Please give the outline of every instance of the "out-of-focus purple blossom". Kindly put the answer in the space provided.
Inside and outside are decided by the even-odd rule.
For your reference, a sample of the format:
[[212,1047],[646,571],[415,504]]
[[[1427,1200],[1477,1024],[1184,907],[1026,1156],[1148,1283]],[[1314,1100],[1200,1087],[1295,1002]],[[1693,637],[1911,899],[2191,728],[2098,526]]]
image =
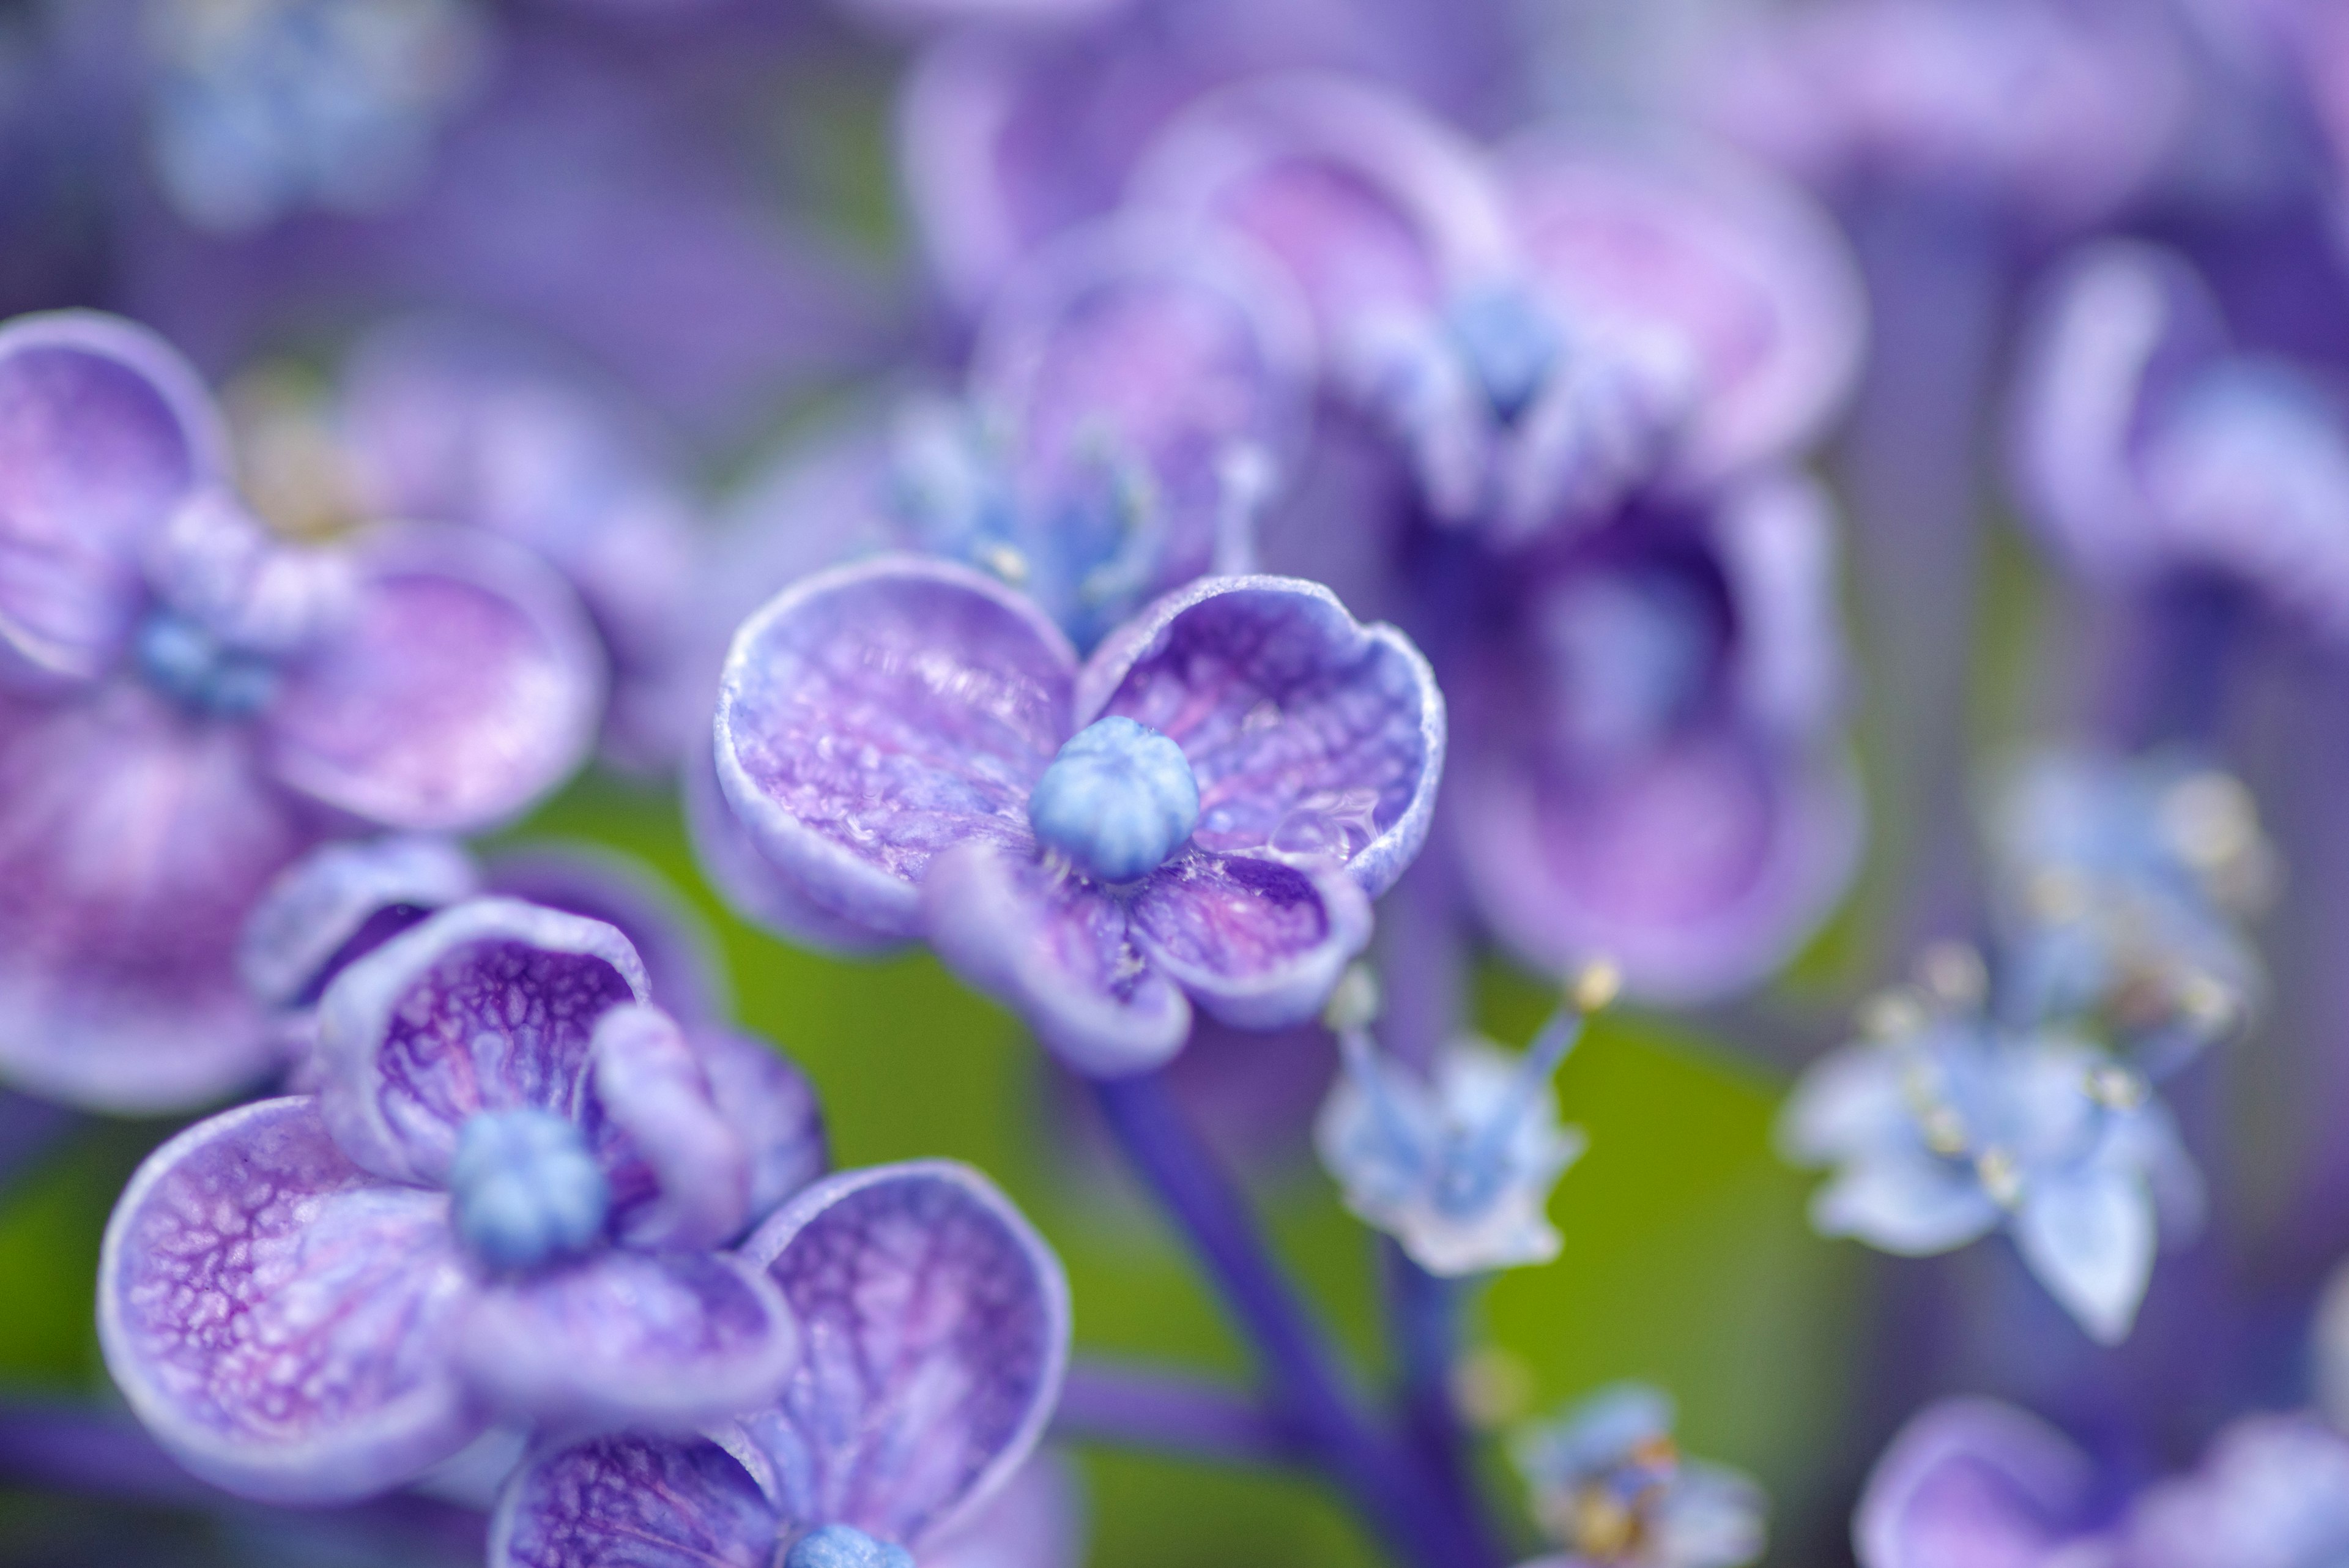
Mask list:
[[897,118],[900,160],[912,206],[933,265],[949,296],[968,309],[985,301],[1013,265],[1050,235],[1113,209],[1124,193],[1131,169],[1154,134],[1190,102],[1217,87],[1265,71],[1316,67],[1353,72],[1481,124],[1510,106],[1511,24],[1505,8],[1477,0],[1440,5],[1423,0],[1305,0],[1272,6],[1235,0],[1130,0],[1088,27],[962,27],[924,51],[904,84]]
[[[1311,1016],[1370,934],[1369,899],[1392,884],[1424,839],[1444,750],[1444,704],[1423,659],[1398,631],[1357,624],[1325,589],[1287,578],[1210,578],[1161,599],[1110,636],[1081,666],[1058,628],[997,581],[948,563],[887,557],[824,573],[781,595],[743,626],[729,661],[716,721],[717,781],[740,835],[701,836],[726,888],[779,888],[747,911],[821,945],[840,927],[884,940],[924,937],[966,978],[1007,1000],[1072,1066],[1112,1076],[1156,1065],[1181,1049],[1195,998],[1218,1018],[1247,1027],[1278,1027]],[[1185,773],[1196,794],[1195,822],[1177,822],[1163,812]]]
[[1003,1196],[969,1168],[936,1160],[847,1172],[815,1185],[766,1223],[739,1254],[778,1289],[802,1329],[807,1352],[778,1397],[708,1429],[708,1439],[678,1444],[622,1437],[544,1453],[512,1481],[492,1528],[492,1568],[585,1568],[624,1561],[651,1568],[720,1563],[744,1568],[897,1568],[953,1563],[1065,1563],[1071,1526],[1048,1496],[1019,1499],[1020,1476],[1057,1402],[1070,1334],[1067,1288],[1056,1257]]
[[146,8],[144,36],[157,65],[149,130],[152,159],[164,192],[183,216],[205,228],[253,230],[303,206],[361,212],[381,208],[413,192],[426,174],[441,128],[480,82],[489,28],[467,0],[159,0]]
[[1857,366],[1865,310],[1854,270],[1831,226],[1798,195],[1721,153],[1685,142],[1542,130],[1518,138],[1492,158],[1402,98],[1339,78],[1292,75],[1233,87],[1192,109],[1164,133],[1136,174],[1136,199],[1196,223],[1238,231],[1285,263],[1316,308],[1323,373],[1342,400],[1367,410],[1409,454],[1429,504],[1445,520],[1488,518],[1511,534],[1605,513],[1637,490],[1701,488],[1793,452],[1837,410]]
[[2265,605],[2328,639],[2349,637],[2349,536],[2336,524],[2349,500],[2349,416],[2326,381],[2297,365],[2231,348],[2218,304],[2183,259],[2147,245],[2116,242],[2094,247],[2073,263],[2053,288],[2030,337],[2015,403],[2013,441],[2016,481],[2028,514],[2083,574],[2100,586],[2140,589],[2180,575],[2212,575],[2247,589]]
[[1521,1059],[1479,1039],[1456,1040],[1440,1053],[1425,1075],[1375,1050],[1362,1002],[1341,991],[1332,1001],[1330,1023],[1340,1038],[1345,1068],[1317,1119],[1316,1142],[1323,1162],[1339,1182],[1347,1207],[1364,1221],[1394,1237],[1417,1264],[1438,1276],[1459,1276],[1547,1262],[1557,1255],[1562,1241],[1545,1213],[1557,1182],[1588,1145],[1580,1129],[1561,1125],[1551,1077],[1578,1038],[1588,1008],[1603,1003],[1615,980],[1603,969],[1579,981],[1570,1004],[1547,1023]]
[[784,461],[740,505],[737,544],[714,563],[704,610],[728,624],[809,569],[886,548],[916,550],[978,567],[1028,593],[1083,649],[1151,598],[1209,572],[1250,569],[1256,521],[1297,463],[1305,438],[1309,330],[1278,274],[1235,248],[1200,244],[1145,222],[1119,219],[1068,234],[1011,276],[984,318],[962,397],[911,399],[881,434],[862,421]]
[[2277,879],[2275,863],[2249,791],[2231,776],[2178,754],[2133,759],[2051,751],[2016,765],[1993,805],[1990,826],[2008,982],[2001,1004],[2021,1018],[2112,1012],[2116,1027],[2147,1035],[2134,1047],[2139,1064],[2153,1077],[2165,1076],[2212,1038],[2240,1026],[2262,988],[2260,966],[2240,923],[2261,909]]
[[1751,983],[1793,953],[1839,898],[1857,862],[1862,814],[1839,722],[1843,673],[1827,501],[1807,482],[1768,477],[1697,506],[1642,505],[1599,530],[1548,539],[1484,571],[1450,691],[1460,722],[1448,811],[1465,882],[1479,912],[1514,952],[1560,975],[1600,955],[1618,962],[1633,994],[1669,1002],[1716,996]]
[[1811,1205],[1815,1228],[1906,1256],[1941,1252],[2004,1229],[2035,1276],[2095,1340],[2110,1345],[2127,1337],[2148,1282],[2159,1240],[2189,1238],[2202,1219],[2203,1188],[2168,1112],[2138,1069],[2060,1019],[2003,1021],[1984,1007],[1978,958],[1951,950],[1938,954],[1933,991],[1889,992],[1868,1008],[1868,1036],[1828,1054],[1806,1071],[1786,1105],[1781,1125],[1782,1147],[1797,1163],[1835,1168]]
[[1754,1481],[1733,1469],[1683,1458],[1672,1438],[1675,1409],[1670,1396],[1642,1385],[1624,1384],[1599,1390],[1553,1420],[1521,1432],[1512,1444],[1513,1458],[1531,1490],[1536,1521],[1566,1552],[1526,1568],[1739,1568],[1760,1558],[1764,1547],[1767,1499]]
[[1862,1568],[2112,1568],[2106,1542],[2095,1534],[2104,1516],[2095,1466],[2069,1438],[2021,1410],[1989,1400],[1952,1398],[1914,1416],[1874,1467],[1853,1520],[1853,1541]]
[[2102,0],[1828,0],[1821,5],[1783,8],[1720,39],[1718,69],[1702,73],[1692,100],[1735,137],[1822,190],[1842,195],[1863,188],[1928,194],[2004,212],[2042,233],[2084,227],[2118,206],[2149,182],[2184,125],[2190,82],[2165,8]]
[[2220,1434],[2197,1473],[2159,1483],[2138,1497],[2121,1532],[2120,1560],[2129,1568],[2328,1568],[2349,1556],[2349,1438],[2306,1417],[2269,1415],[2243,1417]]
[[150,1157],[118,1203],[101,1257],[99,1328],[109,1366],[135,1412],[172,1455],[207,1480],[251,1496],[305,1502],[360,1496],[406,1481],[460,1451],[493,1419],[555,1428],[687,1430],[754,1404],[782,1385],[802,1344],[793,1314],[760,1268],[712,1251],[750,1220],[760,1158],[717,1101],[722,1087],[674,1022],[650,1005],[643,963],[615,928],[512,900],[480,898],[437,914],[341,971],[320,1002],[318,1094],[257,1102],[196,1126]]
[[159,339],[114,318],[73,314],[23,318],[0,330],[0,1040],[8,1075],[40,1093],[118,1110],[196,1104],[260,1075],[274,1049],[233,960],[244,914],[272,877],[313,843],[356,823],[441,831],[480,827],[516,813],[575,767],[598,720],[604,680],[592,629],[564,583],[517,546],[469,531],[379,527],[329,550],[273,538],[231,495],[219,418],[195,378]]

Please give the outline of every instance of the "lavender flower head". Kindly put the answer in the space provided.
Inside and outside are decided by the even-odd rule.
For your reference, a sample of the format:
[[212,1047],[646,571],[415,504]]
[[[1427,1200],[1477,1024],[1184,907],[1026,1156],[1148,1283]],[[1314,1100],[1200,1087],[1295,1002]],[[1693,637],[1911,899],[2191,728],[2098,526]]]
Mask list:
[[2086,578],[2103,587],[2141,590],[2178,576],[2217,577],[2309,631],[2333,640],[2349,634],[2349,539],[2336,524],[2349,496],[2349,415],[2325,380],[2301,366],[2233,348],[2216,300],[2184,260],[2148,245],[2113,242],[2083,253],[2054,284],[2030,336],[2015,405],[2013,466],[2027,514]]
[[117,1205],[100,1260],[99,1331],[109,1366],[135,1412],[169,1451],[205,1480],[246,1495],[284,1501],[329,1501],[390,1489],[456,1453],[493,1421],[555,1429],[692,1430],[779,1388],[799,1353],[800,1328],[772,1282],[754,1266],[716,1251],[754,1219],[755,1173],[773,1157],[737,1129],[781,1127],[819,1137],[808,1122],[717,1104],[718,1081],[676,1023],[652,1005],[640,958],[613,927],[511,900],[483,898],[451,907],[343,969],[320,1002],[318,1094],[257,1102],[197,1125],[150,1156]]
[[[806,1351],[781,1393],[684,1442],[619,1437],[541,1454],[512,1480],[492,1527],[492,1568],[583,1568],[625,1561],[647,1568],[908,1568],[978,1553],[968,1534],[990,1501],[1025,1465],[1056,1405],[1067,1353],[1070,1303],[1058,1261],[1015,1209],[975,1170],[929,1160],[843,1173],[812,1187],[760,1229],[739,1254],[784,1298]],[[1014,1562],[1046,1561],[1032,1539]]]
[[2060,1018],[2006,1022],[1986,996],[1981,961],[1966,949],[1944,948],[1928,954],[1924,984],[1881,996],[1865,1011],[1866,1035],[1815,1062],[1796,1085],[1781,1119],[1781,1146],[1795,1163],[1836,1168],[1811,1204],[1815,1228],[1908,1256],[1947,1251],[2002,1229],[2011,1234],[2030,1270],[2094,1339],[2110,1345],[2128,1335],[2163,1235],[2183,1241],[2200,1224],[2203,1187],[2168,1113],[2138,1067]]
[[1439,1276],[1458,1276],[1547,1262],[1558,1254],[1562,1241],[1544,1212],[1557,1181],[1587,1147],[1581,1129],[1561,1126],[1551,1076],[1578,1036],[1584,1017],[1610,996],[1618,977],[1602,964],[1580,976],[1568,1005],[1546,1025],[1521,1060],[1477,1039],[1454,1042],[1424,1075],[1376,1052],[1368,1031],[1374,985],[1365,970],[1352,971],[1331,1002],[1329,1023],[1339,1037],[1345,1067],[1316,1121],[1316,1144],[1351,1212],[1395,1239],[1420,1266]]
[[1241,234],[1283,263],[1315,309],[1324,379],[1341,400],[1369,413],[1406,452],[1431,509],[1446,521],[1483,521],[1515,537],[1565,518],[1590,519],[1641,488],[1705,486],[1798,449],[1838,409],[1858,363],[1864,308],[1853,269],[1831,227],[1798,196],[1718,152],[1680,143],[1538,131],[1491,158],[1402,99],[1341,78],[1300,75],[1249,82],[1206,99],[1168,128],[1136,176],[1136,201],[1207,228]]
[[22,317],[0,334],[0,875],[14,895],[0,905],[0,1062],[14,1081],[49,1096],[120,1110],[197,1104],[259,1074],[274,1050],[257,1011],[237,984],[233,954],[244,914],[270,879],[314,842],[356,824],[460,832],[508,817],[572,772],[592,737],[604,687],[592,630],[563,582],[518,547],[476,534],[409,526],[371,529],[329,549],[273,538],[228,492],[225,444],[212,403],[178,357],[137,327],[98,316]]
[[1021,597],[970,569],[918,558],[887,557],[819,575],[780,596],[742,627],[730,658],[716,719],[716,777],[733,830],[702,837],[722,887],[752,895],[752,913],[820,946],[924,938],[963,976],[1004,999],[1072,1066],[1109,1076],[1158,1065],[1182,1047],[1195,999],[1225,1022],[1267,1029],[1310,1018],[1370,933],[1369,900],[1399,877],[1424,838],[1445,742],[1443,702],[1423,659],[1396,630],[1358,625],[1323,588],[1273,577],[1210,578],[1156,601],[1080,663],[1062,634]]
[[1757,1561],[1764,1550],[1767,1501],[1755,1484],[1735,1469],[1683,1458],[1671,1436],[1676,1415],[1671,1397],[1645,1385],[1625,1384],[1601,1389],[1554,1420],[1522,1432],[1512,1445],[1513,1457],[1533,1494],[1536,1520],[1566,1551],[1526,1568],[1735,1568]]

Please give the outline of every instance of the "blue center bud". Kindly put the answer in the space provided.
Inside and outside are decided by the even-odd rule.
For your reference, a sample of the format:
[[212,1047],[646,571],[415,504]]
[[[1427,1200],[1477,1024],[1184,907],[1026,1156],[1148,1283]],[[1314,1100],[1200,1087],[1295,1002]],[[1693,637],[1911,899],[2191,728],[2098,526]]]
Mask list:
[[820,1529],[796,1542],[784,1558],[782,1568],[915,1568],[915,1558],[903,1547],[877,1540],[850,1526],[835,1524]]
[[157,609],[140,625],[135,635],[133,654],[139,672],[148,684],[190,711],[220,718],[245,717],[266,706],[278,686],[275,668],[265,657],[229,645],[200,622],[168,609]]
[[602,1235],[610,1205],[610,1187],[577,1125],[548,1111],[528,1107],[477,1113],[463,1124],[449,1178],[456,1230],[479,1262],[496,1272],[525,1272],[587,1249]]
[[1538,300],[1518,286],[1496,286],[1474,289],[1456,297],[1446,310],[1446,325],[1456,348],[1475,377],[1495,415],[1505,422],[1515,421],[1540,393],[1563,348],[1557,328]]
[[1108,717],[1095,722],[1067,742],[1039,781],[1029,801],[1030,820],[1039,839],[1098,880],[1129,882],[1162,866],[1188,838],[1198,822],[1200,803],[1196,782],[1183,751],[1167,736],[1125,717]]

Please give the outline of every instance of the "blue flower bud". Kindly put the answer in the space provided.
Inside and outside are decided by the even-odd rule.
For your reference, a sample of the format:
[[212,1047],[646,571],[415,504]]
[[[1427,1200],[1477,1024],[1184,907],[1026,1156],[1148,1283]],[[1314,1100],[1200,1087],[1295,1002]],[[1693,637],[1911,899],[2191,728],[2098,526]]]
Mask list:
[[475,1114],[463,1125],[449,1178],[456,1230],[479,1262],[494,1272],[525,1272],[590,1247],[602,1234],[610,1206],[610,1187],[577,1125],[550,1112],[528,1107]]
[[833,1524],[820,1529],[796,1542],[784,1558],[783,1568],[915,1568],[915,1558],[903,1547],[877,1540],[850,1526]]
[[1493,286],[1473,290],[1454,299],[1446,313],[1446,324],[1455,346],[1472,371],[1496,416],[1505,422],[1515,420],[1537,398],[1557,358],[1562,346],[1557,329],[1539,302],[1520,287]]
[[1181,749],[1169,737],[1125,717],[1109,717],[1093,723],[1065,744],[1035,786],[1029,802],[1030,819],[1039,839],[1099,881],[1133,881],[1163,865],[1190,836],[1200,816],[1197,783]]
[[158,609],[140,623],[134,639],[134,656],[138,670],[148,684],[190,711],[222,718],[243,717],[262,710],[274,695],[277,683],[276,669],[267,659],[228,644],[199,622],[170,610]]

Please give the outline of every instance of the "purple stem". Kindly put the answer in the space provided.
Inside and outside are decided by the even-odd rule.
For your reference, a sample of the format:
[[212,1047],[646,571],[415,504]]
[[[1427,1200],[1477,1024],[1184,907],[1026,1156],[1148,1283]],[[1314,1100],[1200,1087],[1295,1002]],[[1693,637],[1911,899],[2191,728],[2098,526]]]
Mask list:
[[1153,1450],[1215,1463],[1265,1467],[1292,1466],[1306,1460],[1298,1435],[1251,1395],[1179,1374],[1086,1359],[1071,1366],[1055,1416],[1054,1436],[1065,1440]]
[[1270,1253],[1244,1198],[1220,1168],[1166,1090],[1162,1075],[1154,1073],[1093,1083],[1097,1102],[1123,1154],[1188,1241],[1255,1353],[1271,1400],[1315,1461],[1346,1493],[1399,1557],[1422,1568],[1480,1568],[1495,1563],[1430,1478],[1371,1420],[1330,1344]]
[[1407,1442],[1469,1528],[1478,1532],[1478,1549],[1487,1561],[1500,1561],[1500,1549],[1486,1530],[1472,1462],[1473,1439],[1460,1415],[1452,1376],[1463,1340],[1468,1283],[1434,1276],[1413,1261],[1391,1238],[1380,1238],[1381,1280],[1385,1289],[1389,1334],[1399,1376],[1399,1392]]

